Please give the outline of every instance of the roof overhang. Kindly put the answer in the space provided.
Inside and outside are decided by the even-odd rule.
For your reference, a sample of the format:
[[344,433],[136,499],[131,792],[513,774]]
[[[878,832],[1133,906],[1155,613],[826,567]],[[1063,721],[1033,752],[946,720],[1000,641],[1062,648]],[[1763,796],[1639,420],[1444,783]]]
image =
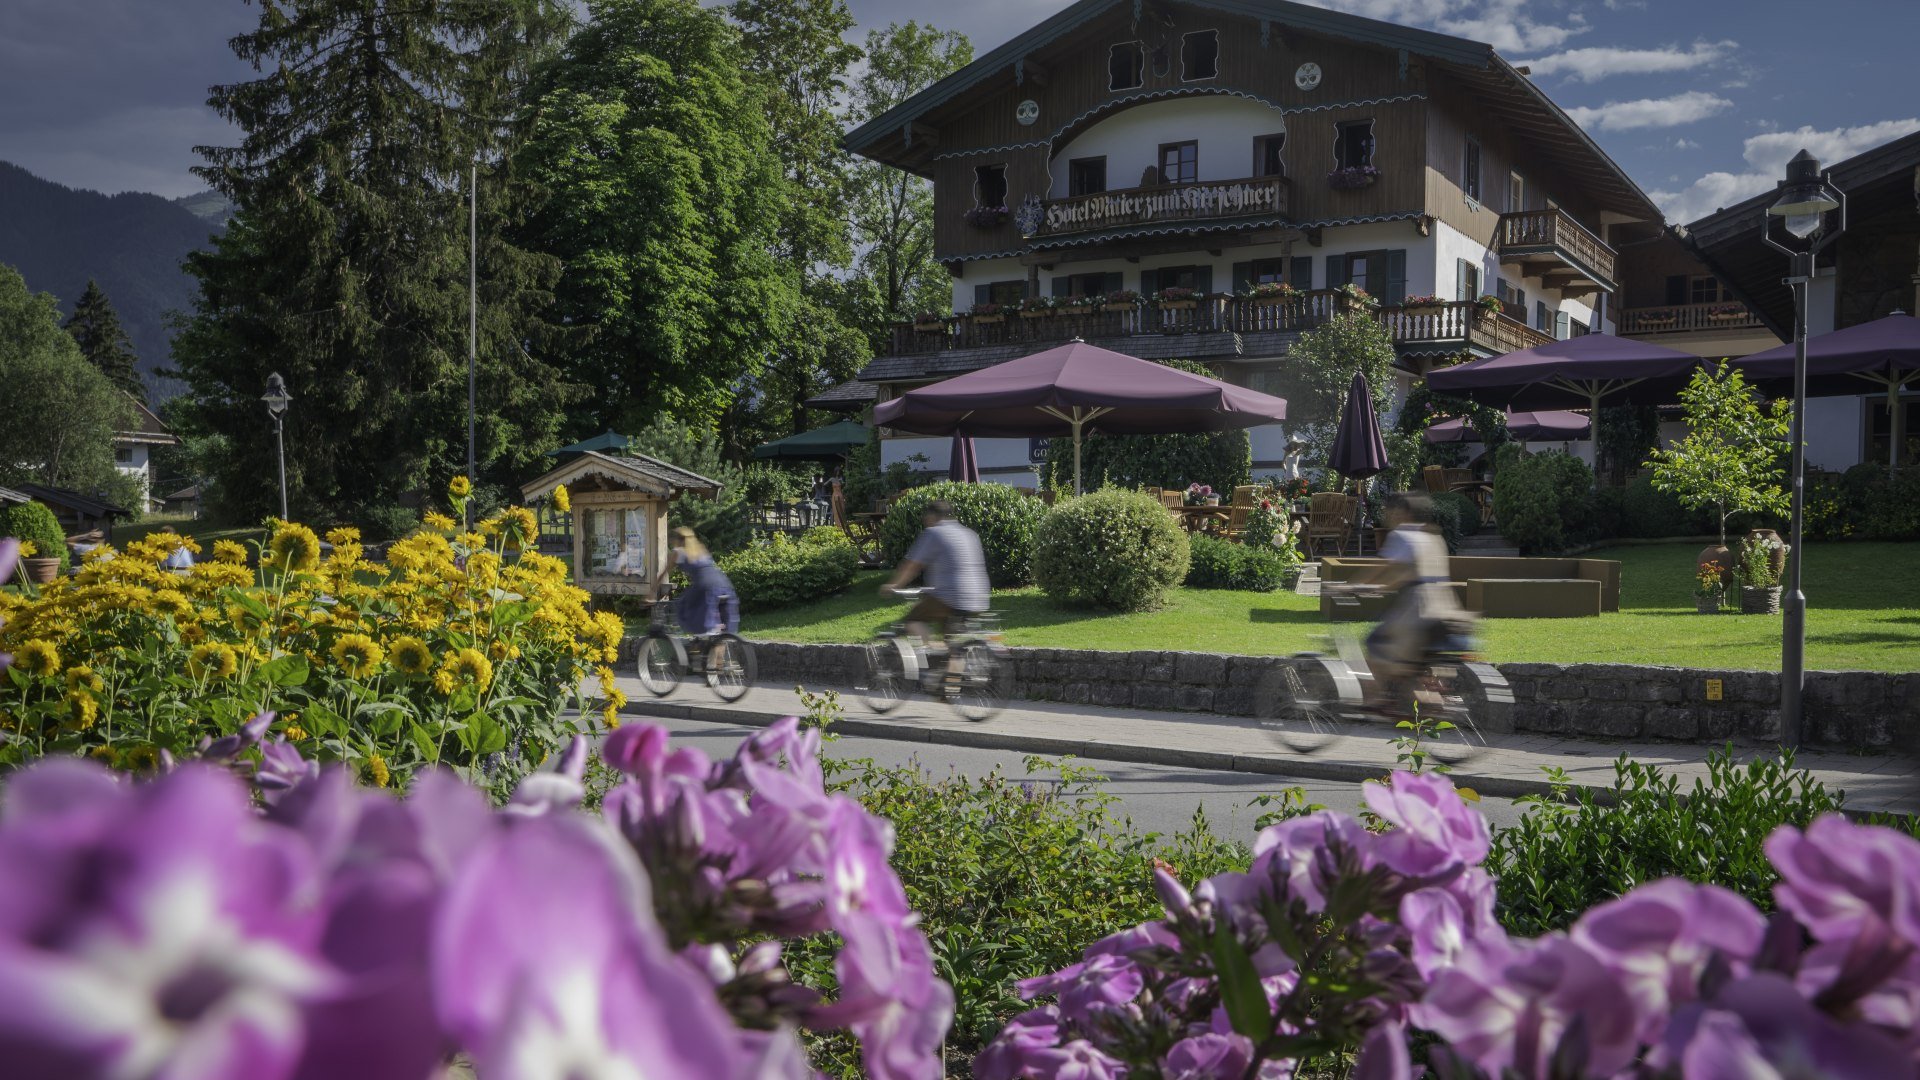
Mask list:
[[593,451],[583,451],[565,463],[521,487],[523,499],[531,500],[549,495],[554,488],[591,477],[667,500],[684,491],[707,496],[717,495],[723,486],[716,481],[643,455],[608,455]]

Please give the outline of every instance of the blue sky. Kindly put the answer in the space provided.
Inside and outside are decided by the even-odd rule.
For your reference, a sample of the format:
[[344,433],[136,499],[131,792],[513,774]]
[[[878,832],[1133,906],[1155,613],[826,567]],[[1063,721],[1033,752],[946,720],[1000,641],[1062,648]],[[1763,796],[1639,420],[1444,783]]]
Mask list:
[[[1920,0],[1317,0],[1319,5],[1487,41],[1514,63],[1532,62],[1535,81],[1574,116],[1679,223],[1769,187],[1801,145],[1832,162],[1920,128]],[[204,104],[208,85],[250,76],[226,49],[226,38],[251,26],[259,8],[234,0],[0,0],[0,157],[61,183],[107,191],[142,190],[176,197],[196,191],[194,144],[226,142],[232,133]],[[967,33],[982,52],[1066,5],[1070,0],[849,0],[861,30],[911,18]],[[1795,11],[1811,13],[1812,25],[1786,23]]]

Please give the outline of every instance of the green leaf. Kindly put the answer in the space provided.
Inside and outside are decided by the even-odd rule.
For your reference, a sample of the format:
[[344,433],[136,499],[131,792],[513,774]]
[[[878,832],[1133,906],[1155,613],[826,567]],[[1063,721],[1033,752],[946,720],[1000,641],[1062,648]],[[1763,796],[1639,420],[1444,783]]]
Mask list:
[[1234,935],[1228,919],[1218,917],[1209,951],[1220,986],[1223,1003],[1235,1031],[1259,1044],[1272,1034],[1273,1024],[1264,989],[1245,949]]
[[296,654],[287,654],[270,660],[259,668],[258,675],[276,686],[299,686],[305,683],[310,672],[309,663],[304,656]]

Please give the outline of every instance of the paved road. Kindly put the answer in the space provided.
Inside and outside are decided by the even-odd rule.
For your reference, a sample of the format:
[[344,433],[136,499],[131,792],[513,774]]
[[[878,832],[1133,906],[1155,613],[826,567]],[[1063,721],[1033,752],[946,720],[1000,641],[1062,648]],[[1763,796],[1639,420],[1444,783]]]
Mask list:
[[[1308,801],[1351,814],[1361,807],[1360,783],[1085,759],[1109,779],[1108,790],[1121,799],[1118,811],[1144,830],[1170,835],[1188,827],[1196,808],[1203,809],[1214,831],[1220,836],[1250,841],[1261,809],[1249,805],[1255,797],[1295,786],[1306,788]],[[827,755],[839,758],[871,758],[879,764],[893,766],[914,763],[937,775],[955,771],[970,776],[983,776],[997,768],[1005,775],[1024,778],[1026,754],[1021,752],[844,735],[829,746]],[[675,744],[695,745],[714,758],[731,754],[739,741],[757,729],[746,725],[698,720],[647,717],[647,722],[660,724],[673,733]],[[1487,798],[1480,807],[1494,825],[1510,823],[1521,815],[1511,800]]]

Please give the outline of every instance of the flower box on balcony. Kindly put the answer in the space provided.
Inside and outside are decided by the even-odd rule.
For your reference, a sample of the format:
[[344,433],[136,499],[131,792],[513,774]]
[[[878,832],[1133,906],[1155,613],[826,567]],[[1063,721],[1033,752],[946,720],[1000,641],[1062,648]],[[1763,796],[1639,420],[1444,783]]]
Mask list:
[[1032,319],[1049,318],[1054,316],[1056,313],[1053,309],[1037,310],[1023,310],[1020,313],[1023,318]]
[[1380,175],[1380,171],[1375,167],[1368,165],[1336,169],[1328,174],[1328,182],[1330,187],[1336,190],[1356,190],[1374,186]]
[[977,324],[996,324],[1005,321],[1005,310],[1003,305],[992,303],[982,303],[973,305],[970,311],[971,319]]
[[1445,308],[1445,304],[1437,300],[1417,300],[1413,298],[1409,298],[1402,306],[1403,313],[1410,316],[1427,316],[1440,314]]
[[1733,307],[1724,307],[1709,310],[1706,314],[1708,320],[1716,322],[1726,322],[1739,321],[1746,317],[1746,313],[1743,308]]
[[1163,300],[1156,303],[1159,309],[1165,311],[1189,311],[1197,309],[1198,301],[1190,299],[1182,300]]
[[984,229],[996,228],[1006,222],[1009,216],[1009,211],[1005,206],[991,207],[976,206],[964,212],[962,216],[967,223],[975,228]]
[[1157,292],[1153,298],[1156,307],[1160,310],[1195,310],[1201,295],[1189,287],[1171,286]]
[[916,321],[913,325],[914,331],[922,333],[937,333],[945,330],[945,322],[937,321]]
[[1138,304],[1134,302],[1109,302],[1102,305],[1101,311],[1112,313],[1124,313],[1136,310]]
[[971,319],[977,324],[1000,324],[1005,322],[1005,315],[996,313],[992,314],[974,315]]

